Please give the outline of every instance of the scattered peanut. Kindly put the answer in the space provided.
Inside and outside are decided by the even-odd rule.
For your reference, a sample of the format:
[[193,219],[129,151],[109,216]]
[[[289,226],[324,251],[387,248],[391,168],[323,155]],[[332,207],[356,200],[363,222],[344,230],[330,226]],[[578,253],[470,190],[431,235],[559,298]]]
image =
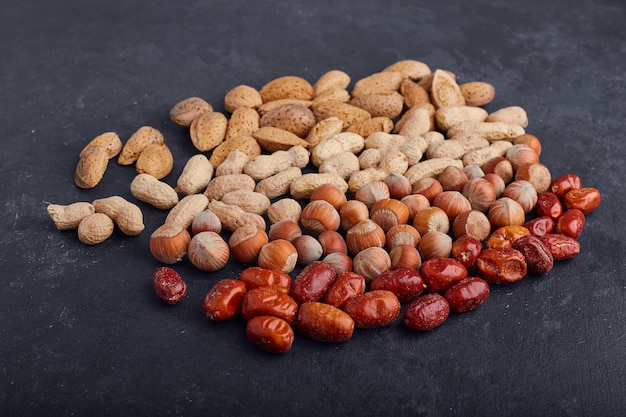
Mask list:
[[91,203],[85,202],[76,202],[68,205],[48,204],[47,210],[57,229],[61,231],[68,230],[73,230],[77,229],[81,220],[91,214],[95,213],[95,208]]
[[90,245],[94,245],[102,242],[109,238],[114,233],[114,224],[112,219],[104,213],[93,213],[84,218],[80,223],[78,227],[78,237],[81,242]]
[[174,189],[166,183],[149,174],[141,173],[134,178],[130,185],[130,190],[132,195],[139,200],[147,203],[157,208],[164,210],[172,209],[179,201],[178,195]]
[[195,194],[204,191],[212,178],[214,170],[213,166],[204,154],[196,154],[188,159],[181,174],[177,180],[176,192],[178,192],[186,195]]
[[110,217],[113,221],[123,233],[129,236],[133,236],[137,235],[143,231],[145,227],[143,221],[143,215],[141,209],[136,205],[132,203],[120,196],[112,196],[107,198],[97,199],[92,202],[96,213],[103,213]]

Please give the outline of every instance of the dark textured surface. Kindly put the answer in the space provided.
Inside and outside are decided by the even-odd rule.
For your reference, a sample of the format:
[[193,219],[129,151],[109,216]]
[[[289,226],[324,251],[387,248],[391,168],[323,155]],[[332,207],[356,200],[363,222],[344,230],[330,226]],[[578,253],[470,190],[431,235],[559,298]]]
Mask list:
[[[66,1],[32,2],[5,0],[0,15],[0,124],[2,131],[0,178],[0,254],[0,410],[2,415],[127,415],[172,416],[176,415],[281,416],[337,415],[620,416],[626,408],[626,287],[624,281],[624,199],[626,16],[622,0],[498,1],[494,0],[422,2],[240,1]],[[178,162],[166,180],[172,185],[193,150],[186,131],[168,122],[169,107],[186,96],[201,95],[220,110],[224,93],[240,83],[259,87],[277,76],[298,75],[313,81],[330,69],[343,69],[355,80],[402,59],[417,59],[455,72],[461,81],[485,80],[496,86],[497,97],[487,110],[512,105],[524,106],[531,121],[527,130],[543,140],[542,160],[556,176],[572,171],[603,192],[603,204],[589,216],[581,238],[582,252],[576,259],[558,264],[548,276],[493,288],[489,301],[472,313],[451,316],[444,326],[430,333],[412,333],[397,323],[385,329],[356,332],[352,340],[340,345],[322,344],[298,337],[290,353],[280,356],[265,355],[246,341],[241,320],[216,325],[204,319],[201,306],[204,295],[218,277],[235,276],[239,268],[232,264],[214,275],[197,272],[185,262],[176,267],[189,283],[189,295],[179,306],[165,307],[151,291],[151,276],[158,264],[148,252],[148,236],[166,215],[143,204],[147,231],[132,239],[117,234],[96,248],[81,244],[73,232],[58,232],[45,212],[46,202],[64,204],[120,194],[132,200],[128,188],[135,170],[112,163],[101,184],[93,190],[79,190],[72,180],[79,150],[94,136],[110,129],[125,139],[142,124],[161,129]]]

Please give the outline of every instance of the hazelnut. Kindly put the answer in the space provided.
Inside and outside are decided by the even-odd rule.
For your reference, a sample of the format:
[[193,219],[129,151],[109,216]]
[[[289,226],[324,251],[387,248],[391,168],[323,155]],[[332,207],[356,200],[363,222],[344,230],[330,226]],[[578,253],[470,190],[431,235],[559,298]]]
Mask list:
[[526,133],[518,137],[514,138],[513,144],[516,145],[521,144],[526,145],[534,149],[538,156],[541,154],[542,146],[539,139],[534,135]]
[[430,207],[430,202],[424,195],[420,194],[413,194],[406,196],[400,200],[400,201],[406,205],[409,210],[409,218],[406,222],[412,222],[416,213],[420,210],[425,208]]
[[468,180],[467,176],[463,169],[455,166],[447,166],[437,177],[437,179],[441,185],[444,191],[461,191],[463,187]]
[[493,174],[497,175],[502,178],[505,184],[510,182],[513,178],[513,167],[510,161],[502,156],[497,156],[487,161],[483,166],[483,171],[487,174]]
[[390,199],[382,199],[373,204],[370,210],[370,219],[375,222],[386,232],[392,227],[399,224],[403,224],[407,222],[409,217],[409,211],[407,206],[399,200],[388,198]]
[[250,224],[239,227],[234,231],[229,239],[229,246],[234,258],[243,263],[254,263],[257,261],[260,250],[264,245],[268,243],[268,236],[264,229],[256,225]]
[[430,231],[439,231],[444,233],[448,232],[450,225],[450,221],[445,211],[439,207],[433,206],[417,212],[413,221],[413,226],[417,229],[421,236]]
[[496,199],[496,192],[495,188],[489,180],[482,178],[474,178],[468,181],[463,188],[462,193],[470,203],[471,209],[486,212],[490,206]]
[[389,254],[381,247],[370,247],[363,250],[356,254],[353,260],[353,271],[363,276],[367,283],[371,282],[374,278],[384,272],[390,270],[391,266],[391,259]]
[[471,204],[465,196],[458,191],[442,191],[433,201],[433,206],[438,207],[445,211],[451,222],[457,215],[472,209]]
[[466,165],[463,169],[464,173],[467,175],[468,179],[469,180],[473,178],[478,178],[484,176],[485,174],[482,168],[478,166],[473,164],[468,164],[470,165]]
[[315,200],[309,202],[302,210],[300,221],[304,228],[315,234],[319,234],[327,230],[338,230],[340,223],[340,217],[339,213],[331,204],[324,200]]
[[186,229],[179,225],[171,223],[167,223],[160,226],[151,234],[149,244],[150,250],[153,256],[158,260],[166,264],[173,264],[181,260],[187,252],[188,247],[191,237],[189,233]]
[[452,230],[455,237],[458,238],[464,235],[468,235],[482,242],[488,237],[491,231],[491,224],[486,214],[481,211],[475,210],[471,210],[457,216],[454,220],[452,226]]
[[530,164],[539,162],[539,158],[538,155],[534,149],[527,145],[520,144],[518,145],[514,145],[508,148],[506,152],[506,158],[511,163],[514,172],[522,165],[525,164]]
[[525,164],[520,166],[516,172],[515,176],[515,180],[525,180],[530,182],[535,188],[538,194],[548,190],[552,180],[550,171],[543,163],[534,163],[532,164]]
[[452,239],[448,234],[437,231],[430,231],[423,235],[417,246],[423,260],[434,258],[445,258],[450,257],[452,248]]
[[529,181],[523,180],[516,180],[507,185],[502,195],[504,197],[511,198],[521,205],[526,214],[530,212],[535,206],[537,202],[538,196],[537,192],[533,185]]
[[389,251],[389,255],[391,260],[391,269],[407,268],[410,269],[418,269],[421,265],[421,256],[419,252],[415,246],[409,245],[396,245]]
[[382,199],[386,199],[390,198],[390,193],[389,188],[385,182],[381,180],[373,181],[364,184],[356,191],[355,195],[355,199],[364,203],[369,208],[377,201]]
[[390,228],[386,235],[386,240],[385,247],[389,250],[395,246],[402,245],[411,245],[416,247],[418,243],[421,238],[420,234],[414,226],[407,224],[401,224]]
[[419,179],[413,185],[412,192],[415,194],[419,194],[424,195],[431,204],[435,197],[443,191],[443,188],[441,184],[437,179],[429,177]]
[[284,239],[289,241],[293,241],[297,237],[302,235],[302,231],[298,223],[292,220],[284,219],[286,220],[281,220],[269,226],[268,237],[269,240]]
[[505,197],[501,197],[492,204],[488,212],[488,216],[492,229],[496,229],[503,226],[514,225],[523,225],[525,220],[525,215],[524,210],[520,204],[511,198]]
[[322,261],[330,265],[336,272],[338,277],[342,273],[347,271],[349,272],[353,270],[353,261],[351,257],[347,254],[339,252],[335,252],[323,257]]
[[196,215],[193,220],[191,226],[191,230],[193,235],[197,234],[203,231],[212,231],[216,233],[221,233],[222,227],[221,222],[218,216],[213,212],[208,210],[204,210]]
[[347,245],[342,235],[336,231],[329,230],[321,233],[318,237],[317,241],[318,240],[323,250],[323,257],[331,253],[340,252],[347,253]]
[[390,198],[396,199],[400,200],[406,196],[410,195],[412,192],[412,187],[410,182],[406,176],[396,173],[390,173],[384,180],[388,187],[389,188]]
[[506,185],[505,182],[502,177],[501,177],[494,173],[488,173],[490,174],[485,174],[483,178],[491,183],[494,187],[496,194],[496,198],[499,198],[502,194],[504,190]]
[[205,231],[194,235],[189,244],[188,251],[188,257],[192,264],[199,269],[212,272],[221,269],[228,261],[230,254],[229,246],[219,234],[211,231]]
[[297,237],[291,242],[294,246],[298,254],[297,263],[301,265],[307,265],[313,262],[318,260],[322,257],[323,253],[323,248],[319,241],[312,236],[308,235],[302,235]]
[[292,243],[284,239],[279,239],[270,241],[261,248],[258,258],[258,266],[267,269],[275,269],[287,274],[293,271],[297,262],[298,256],[298,252]]
[[356,200],[351,200],[344,204],[339,211],[340,215],[340,220],[341,228],[345,231],[349,230],[352,227],[359,222],[363,220],[369,219],[369,208],[363,202]]
[[310,201],[322,200],[326,201],[332,205],[336,210],[339,210],[343,204],[347,203],[347,198],[345,194],[337,185],[330,183],[326,183],[320,185],[311,192]]
[[346,243],[350,254],[355,255],[361,251],[370,247],[383,247],[386,239],[384,230],[376,223],[369,218],[358,223],[346,232]]

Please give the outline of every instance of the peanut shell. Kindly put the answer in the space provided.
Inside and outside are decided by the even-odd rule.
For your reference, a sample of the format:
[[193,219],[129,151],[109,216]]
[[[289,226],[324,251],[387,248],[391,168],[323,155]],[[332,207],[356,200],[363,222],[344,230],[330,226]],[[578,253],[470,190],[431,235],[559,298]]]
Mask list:
[[177,192],[165,182],[161,181],[149,174],[142,173],[135,176],[130,185],[130,190],[132,195],[139,200],[147,203],[159,209],[166,210],[170,209],[176,205],[179,200]]

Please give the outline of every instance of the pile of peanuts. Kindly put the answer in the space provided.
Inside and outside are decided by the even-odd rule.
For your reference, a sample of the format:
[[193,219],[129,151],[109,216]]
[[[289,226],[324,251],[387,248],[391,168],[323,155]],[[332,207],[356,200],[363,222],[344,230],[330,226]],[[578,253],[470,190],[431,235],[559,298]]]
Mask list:
[[[137,175],[130,185],[131,194],[140,202],[168,211],[164,223],[150,234],[150,252],[165,265],[154,271],[154,290],[162,300],[173,305],[186,297],[186,282],[171,266],[185,259],[202,271],[219,272],[232,257],[245,267],[238,277],[220,278],[205,296],[203,306],[207,319],[217,321],[243,316],[249,341],[266,351],[280,354],[291,349],[296,332],[322,342],[344,342],[351,337],[355,328],[374,328],[393,324],[401,315],[403,326],[420,331],[431,330],[443,324],[450,314],[472,311],[488,299],[490,285],[517,282],[528,274],[546,275],[557,261],[570,259],[580,252],[579,238],[587,215],[601,203],[598,189],[584,186],[577,175],[569,173],[555,178],[540,160],[541,140],[526,131],[528,120],[524,109],[516,105],[489,112],[482,107],[494,100],[495,88],[482,80],[458,84],[455,74],[414,60],[402,60],[355,82],[342,70],[327,71],[313,85],[302,77],[286,76],[272,80],[259,89],[238,85],[225,95],[223,113],[201,98],[192,96],[172,106],[170,120],[189,129],[189,136],[198,153],[188,159],[174,187],[163,180],[172,170],[174,159],[160,131],[143,125],[124,144],[113,131],[94,138],[80,153],[75,179],[78,187],[93,188],[102,180],[109,161],[118,155],[118,164],[136,166]],[[131,237],[144,230],[141,207],[117,195],[90,202],[79,202],[64,206],[50,204],[47,209],[59,230],[77,229],[80,241],[98,245],[112,235],[115,226]]]

